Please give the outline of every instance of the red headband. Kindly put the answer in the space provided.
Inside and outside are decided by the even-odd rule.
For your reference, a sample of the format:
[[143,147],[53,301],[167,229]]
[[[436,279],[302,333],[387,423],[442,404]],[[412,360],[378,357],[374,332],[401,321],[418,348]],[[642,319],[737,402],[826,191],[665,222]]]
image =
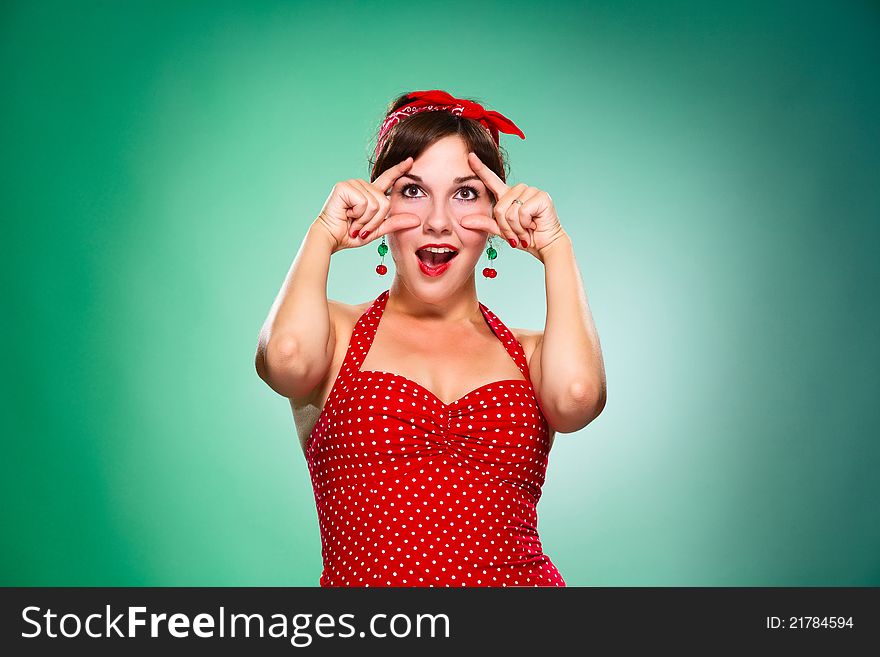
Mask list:
[[486,110],[478,103],[464,99],[459,99],[441,90],[415,91],[406,96],[411,101],[391,113],[384,121],[380,131],[374,155],[375,160],[383,148],[387,135],[391,128],[405,118],[423,111],[448,111],[456,115],[477,120],[489,133],[495,143],[499,146],[499,132],[514,134],[525,140],[525,135],[514,123],[496,111]]

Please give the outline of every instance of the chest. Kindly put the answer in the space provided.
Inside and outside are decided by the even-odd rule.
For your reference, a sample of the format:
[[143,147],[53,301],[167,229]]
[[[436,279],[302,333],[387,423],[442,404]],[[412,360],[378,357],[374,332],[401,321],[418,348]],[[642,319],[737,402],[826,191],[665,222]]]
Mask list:
[[452,330],[420,325],[395,324],[383,321],[376,333],[361,364],[361,372],[390,372],[410,380],[431,393],[446,404],[483,385],[500,380],[526,380],[517,363],[519,346],[512,335],[508,336],[510,343],[506,345],[486,326],[485,331],[469,330]]

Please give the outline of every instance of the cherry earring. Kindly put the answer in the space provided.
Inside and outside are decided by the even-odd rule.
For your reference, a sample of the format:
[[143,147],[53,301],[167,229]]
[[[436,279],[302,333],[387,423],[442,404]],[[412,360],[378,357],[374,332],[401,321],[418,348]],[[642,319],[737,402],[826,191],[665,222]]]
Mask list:
[[376,268],[376,272],[380,275],[385,275],[387,272],[387,266],[384,265],[384,257],[388,251],[388,247],[385,240],[385,235],[383,235],[382,240],[378,248],[378,252],[381,257],[381,262]]
[[492,261],[497,258],[497,252],[492,241],[494,236],[489,236],[489,245],[486,251],[490,266],[483,269],[483,275],[487,278],[494,278],[497,276],[497,272],[492,266]]

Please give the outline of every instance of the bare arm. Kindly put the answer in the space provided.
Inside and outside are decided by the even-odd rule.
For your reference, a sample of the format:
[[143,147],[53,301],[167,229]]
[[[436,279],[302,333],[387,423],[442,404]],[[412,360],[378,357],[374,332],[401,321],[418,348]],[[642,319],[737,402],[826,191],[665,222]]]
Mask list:
[[536,347],[533,358],[539,365],[539,396],[545,400],[556,400],[550,411],[554,417],[548,419],[559,432],[568,433],[581,429],[602,412],[606,399],[606,382],[604,366],[598,335],[587,300],[571,241],[566,233],[545,248],[541,256],[545,269],[545,280],[547,300],[547,315],[543,337]]
[[257,373],[273,390],[286,397],[307,397],[326,375],[332,360],[335,343],[335,331],[326,292],[330,261],[335,245],[334,237],[317,221],[311,225],[289,270],[278,294],[260,331],[255,363]]
[[[388,214],[391,204],[385,193],[400,175],[412,166],[413,158],[409,158],[387,169],[372,183],[355,178],[335,184],[317,218],[311,225],[262,327],[254,364],[261,379],[280,395],[292,398],[309,397],[327,374],[336,348],[336,331],[333,321],[333,302],[327,299],[327,278],[330,268],[330,256],[340,250],[361,246],[389,232],[420,225],[421,220],[418,216],[404,212]],[[366,234],[373,234],[369,240],[365,239]]]
[[[342,249],[361,246],[387,233],[419,225],[421,221],[418,216],[405,212],[389,214],[390,202],[385,193],[399,176],[412,165],[413,157],[387,169],[371,183],[355,178],[335,185],[317,218],[310,227],[261,329],[255,359],[256,372],[276,392],[290,398],[309,397],[329,371],[335,347],[334,302],[327,300],[326,291],[331,254]],[[370,241],[364,238],[372,233]]]
[[559,432],[570,433],[584,427],[601,412],[605,404],[605,372],[598,336],[587,301],[570,238],[561,226],[550,195],[544,191],[521,183],[510,187],[473,152],[468,152],[468,161],[471,168],[493,193],[497,200],[493,206],[491,218],[476,214],[463,217],[460,225],[494,234],[501,234],[514,245],[518,243],[544,263],[547,301],[547,314],[544,332],[531,357],[530,371],[532,382],[549,423]]

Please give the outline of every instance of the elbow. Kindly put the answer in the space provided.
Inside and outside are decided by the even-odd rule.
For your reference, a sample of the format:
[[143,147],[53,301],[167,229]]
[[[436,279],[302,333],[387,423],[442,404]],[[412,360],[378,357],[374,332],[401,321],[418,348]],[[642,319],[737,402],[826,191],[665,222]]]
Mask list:
[[604,383],[578,381],[572,384],[564,402],[559,405],[553,425],[559,433],[571,433],[584,428],[598,416],[604,408],[606,400],[606,393]]
[[287,335],[280,335],[268,341],[265,352],[267,360],[280,361],[278,362],[288,363],[296,359],[299,351],[298,342],[293,336]]
[[587,424],[600,415],[604,408],[606,403],[606,387],[604,379],[589,383],[579,382],[573,385],[571,391],[572,404],[577,408],[581,409],[588,417]]
[[261,379],[266,380],[270,370],[275,363],[279,362],[290,362],[295,356],[297,348],[295,339],[290,336],[284,335],[268,339],[264,338],[261,334],[258,344],[255,356],[255,368]]
[[315,375],[301,355],[298,343],[295,337],[285,335],[277,337],[267,341],[261,341],[257,349],[254,365],[260,378],[271,388],[280,395],[285,397],[296,398],[304,396],[314,388],[314,381]]

